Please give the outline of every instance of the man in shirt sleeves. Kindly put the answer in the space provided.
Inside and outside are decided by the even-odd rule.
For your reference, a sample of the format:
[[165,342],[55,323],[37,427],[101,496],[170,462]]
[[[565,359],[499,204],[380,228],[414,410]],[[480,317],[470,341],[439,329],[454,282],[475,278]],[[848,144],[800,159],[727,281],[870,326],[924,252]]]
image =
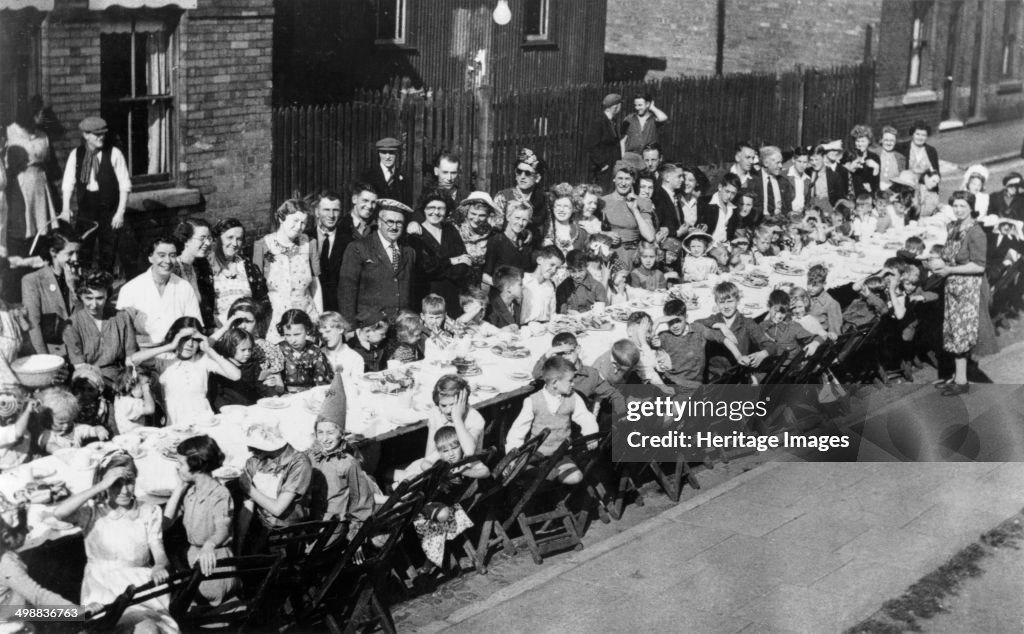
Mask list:
[[342,262],[337,290],[339,312],[351,323],[357,323],[358,317],[383,312],[390,319],[395,317],[399,310],[409,307],[415,263],[415,250],[402,241],[405,224],[413,212],[409,207],[395,200],[380,199],[376,202],[377,210],[377,231],[350,244],[345,251]]
[[82,134],[82,143],[69,157],[64,172],[62,186],[63,204],[62,219],[71,224],[76,224],[71,205],[73,196],[77,205],[77,216],[84,224],[97,225],[83,242],[80,255],[84,268],[96,268],[113,272],[115,256],[119,254],[126,279],[136,275],[138,254],[134,238],[127,231],[125,220],[128,197],[131,190],[131,179],[124,156],[121,151],[106,140],[107,124],[101,117],[90,116],[80,121],[79,128]]
[[151,242],[148,255],[150,266],[148,270],[130,280],[120,289],[117,308],[131,313],[140,347],[149,347],[161,344],[174,321],[181,317],[189,316],[201,320],[198,300],[190,283],[172,272],[179,250],[178,242],[172,237],[158,237]]

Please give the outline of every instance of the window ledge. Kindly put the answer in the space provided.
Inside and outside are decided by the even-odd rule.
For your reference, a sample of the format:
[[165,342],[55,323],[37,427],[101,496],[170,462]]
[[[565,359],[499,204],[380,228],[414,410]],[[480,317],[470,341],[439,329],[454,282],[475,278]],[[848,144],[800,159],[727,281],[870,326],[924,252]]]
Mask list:
[[901,105],[910,105],[935,102],[938,101],[938,94],[932,90],[913,90],[904,94],[901,100]]
[[552,50],[557,49],[557,45],[555,41],[548,39],[543,39],[529,40],[529,39],[522,42],[522,48],[526,49],[541,50],[548,49]]
[[141,192],[134,192],[129,195],[127,206],[131,211],[156,211],[195,206],[201,202],[200,190],[188,188],[168,188]]
[[374,46],[378,49],[399,51],[411,53],[416,53],[419,51],[416,47],[406,43],[393,41],[394,40],[378,39],[374,41]]
[[1006,94],[1011,94],[1024,92],[1024,82],[1017,80],[1008,80],[999,82],[997,89],[997,94],[1001,95]]

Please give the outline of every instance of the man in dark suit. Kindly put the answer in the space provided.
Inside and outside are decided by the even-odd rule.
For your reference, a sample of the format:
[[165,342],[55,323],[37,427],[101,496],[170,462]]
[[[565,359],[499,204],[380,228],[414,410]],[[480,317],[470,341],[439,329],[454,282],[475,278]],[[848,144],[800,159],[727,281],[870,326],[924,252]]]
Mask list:
[[794,196],[791,180],[782,177],[783,156],[781,150],[774,146],[764,146],[760,151],[762,169],[754,174],[748,183],[747,188],[753,196],[755,212],[762,218],[771,218],[791,213]]
[[412,212],[411,208],[397,201],[381,198],[376,204],[377,216],[377,231],[350,244],[343,257],[337,289],[339,312],[353,324],[361,317],[381,311],[392,319],[400,310],[409,308],[415,267],[415,250],[402,242],[405,224]]
[[348,244],[352,242],[368,236],[376,231],[375,218],[375,204],[378,198],[376,191],[369,183],[359,182],[352,186],[351,202],[352,206],[349,213],[340,218],[337,225],[337,248],[341,249],[343,253]]
[[827,206],[830,210],[836,203],[847,195],[845,184],[838,171],[830,169],[827,165],[826,156],[831,150],[824,145],[818,145],[810,157],[810,168],[807,173],[809,180],[805,208],[815,205]]
[[337,311],[337,294],[332,290],[337,288],[341,262],[347,241],[343,240],[339,243],[338,227],[342,212],[342,202],[339,195],[330,191],[324,191],[319,196],[314,207],[316,221],[308,232],[311,244],[316,252],[314,256],[319,261],[320,274],[319,279],[323,293],[324,311]]
[[741,188],[739,176],[728,171],[722,176],[717,192],[711,195],[702,197],[698,200],[697,217],[697,226],[704,225],[707,233],[711,235],[715,242],[725,242],[728,221],[734,210],[733,200]]
[[397,138],[387,137],[378,141],[375,145],[379,158],[379,162],[368,169],[359,178],[373,187],[379,197],[396,200],[407,205],[412,204],[407,179],[398,170],[398,156],[401,145]]
[[1004,220],[998,223],[998,228],[985,228],[987,242],[986,271],[989,281],[994,284],[998,280],[1004,269],[1004,263],[1012,250],[1024,255],[1024,241],[1019,236],[1019,232],[1015,224],[1009,220]]
[[907,168],[912,170],[919,174],[924,173],[929,168],[939,174],[939,159],[937,149],[927,143],[931,130],[930,126],[922,120],[917,120],[911,126],[909,132],[911,140],[900,143],[895,146],[895,151],[903,155],[907,161]]
[[1024,221],[1024,176],[1017,172],[1010,172],[1003,179],[1004,189],[991,195],[988,212],[990,214]]
[[587,154],[593,181],[603,187],[607,194],[613,190],[611,185],[614,174],[613,166],[621,157],[621,139],[616,122],[616,118],[621,108],[621,95],[612,93],[607,95],[602,102],[603,111],[601,115],[596,117],[590,127],[587,138]]
[[667,232],[669,236],[681,238],[689,229],[684,220],[678,202],[678,193],[683,185],[684,174],[682,168],[675,164],[667,163],[661,165],[660,174],[661,187],[656,187],[650,199],[654,206],[654,211],[659,227]]

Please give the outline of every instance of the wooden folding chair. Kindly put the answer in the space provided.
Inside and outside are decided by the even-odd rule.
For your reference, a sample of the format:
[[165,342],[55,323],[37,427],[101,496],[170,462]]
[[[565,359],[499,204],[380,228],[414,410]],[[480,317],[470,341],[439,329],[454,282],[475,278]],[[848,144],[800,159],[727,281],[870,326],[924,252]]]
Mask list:
[[[557,493],[564,490],[565,485],[549,479],[550,474],[568,453],[569,442],[565,441],[551,454],[543,458],[537,465],[528,467],[526,477],[507,488],[506,509],[503,520],[493,526],[507,549],[512,542],[509,532],[513,524],[518,524],[535,563],[542,564],[544,555],[573,548],[582,549],[583,545],[575,522],[576,518],[566,505],[564,498]],[[545,498],[551,499],[551,504],[543,504]],[[511,552],[515,552],[513,545]]]
[[[118,623],[127,609],[134,605],[139,605],[157,597],[165,595],[171,595],[171,605],[192,576],[192,570],[186,570],[173,573],[165,580],[159,583],[152,581],[140,586],[130,586],[112,602],[90,617],[83,625],[82,630],[87,631],[106,632],[115,630]],[[172,608],[170,615],[176,616]]]
[[[288,597],[280,592],[287,583],[279,579],[286,557],[281,551],[273,554],[251,555],[219,559],[216,563],[216,569],[209,575],[204,575],[197,564],[191,571],[191,575],[181,592],[172,600],[171,611],[183,630],[210,632],[217,631],[265,631],[272,628]],[[213,607],[199,605],[197,599],[202,583],[222,579],[239,579],[239,595]]]
[[395,633],[395,625],[388,606],[383,597],[383,589],[390,572],[392,555],[396,545],[425,502],[422,489],[429,481],[420,478],[413,486],[400,485],[384,504],[362,526],[356,535],[347,545],[340,559],[315,588],[310,589],[308,602],[298,610],[289,614],[282,629],[302,632],[326,628],[330,632],[354,632],[370,626],[381,627],[385,632]]
[[324,521],[311,521],[274,529],[269,533],[267,541],[269,553],[280,554],[282,558],[280,574],[284,591],[292,593],[296,601],[300,600],[303,589],[316,583],[320,577],[331,564],[331,560],[326,551],[341,522],[339,518],[334,518]]
[[568,491],[564,500],[567,507],[571,509],[578,498],[583,497],[581,508],[576,517],[577,530],[582,536],[590,522],[590,511],[591,503],[596,509],[599,519],[604,523],[610,523],[611,515],[609,508],[614,498],[608,491],[600,476],[599,469],[602,463],[611,464],[607,460],[613,434],[609,432],[597,432],[572,440],[568,448],[568,453],[579,468],[582,474],[582,480]]
[[107,632],[114,631],[118,622],[131,602],[136,590],[135,586],[129,585],[115,600],[90,616],[82,625],[82,631],[89,632]]
[[518,480],[526,476],[528,465],[549,432],[545,429],[539,434],[530,438],[522,445],[504,456],[492,470],[491,481],[482,484],[476,496],[465,509],[477,528],[476,546],[467,538],[463,544],[464,549],[473,562],[475,568],[479,574],[487,574],[487,563],[492,552],[501,546],[508,554],[515,554],[515,547],[506,532],[499,532],[501,521],[501,510],[508,505],[507,499],[513,487]]

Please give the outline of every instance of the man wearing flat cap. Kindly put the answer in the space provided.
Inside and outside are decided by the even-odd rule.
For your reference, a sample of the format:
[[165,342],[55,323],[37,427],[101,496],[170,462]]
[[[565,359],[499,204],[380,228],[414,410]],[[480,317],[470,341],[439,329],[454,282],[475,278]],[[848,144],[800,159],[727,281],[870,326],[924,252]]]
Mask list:
[[1009,172],[1003,179],[1003,189],[991,195],[988,214],[1019,220],[1024,220],[1024,176],[1017,172]]
[[339,311],[351,323],[355,323],[358,316],[381,311],[391,319],[401,310],[410,307],[413,274],[415,270],[415,251],[402,240],[405,227],[413,212],[407,205],[392,199],[380,199],[376,201],[377,211],[377,231],[348,245],[343,257],[337,290]]
[[621,157],[622,151],[620,143],[621,138],[617,121],[617,117],[621,109],[622,96],[613,93],[607,95],[602,102],[603,113],[596,117],[589,130],[587,139],[587,151],[593,182],[600,184],[608,192],[612,191],[613,168],[615,164]]
[[116,255],[120,255],[125,277],[129,280],[137,274],[137,252],[134,239],[125,229],[125,216],[128,196],[131,191],[131,181],[125,158],[121,151],[106,141],[107,124],[101,117],[89,116],[78,124],[83,137],[81,145],[69,156],[63,176],[63,219],[72,224],[76,224],[71,205],[72,196],[77,204],[77,216],[85,223],[98,223],[97,228],[82,245],[80,257],[84,268],[96,268],[113,272]]
[[505,217],[506,205],[511,201],[516,200],[530,205],[533,211],[529,225],[534,241],[538,247],[543,240],[549,220],[548,201],[541,183],[545,166],[544,162],[531,150],[527,148],[522,148],[518,151],[515,172],[515,186],[498,192],[494,198],[495,205],[499,212],[501,217]]
[[359,179],[372,185],[380,198],[396,200],[406,205],[410,204],[410,194],[407,184],[407,179],[399,171],[398,157],[401,146],[399,140],[392,137],[385,137],[376,142],[375,146],[379,159],[378,163],[364,171]]

